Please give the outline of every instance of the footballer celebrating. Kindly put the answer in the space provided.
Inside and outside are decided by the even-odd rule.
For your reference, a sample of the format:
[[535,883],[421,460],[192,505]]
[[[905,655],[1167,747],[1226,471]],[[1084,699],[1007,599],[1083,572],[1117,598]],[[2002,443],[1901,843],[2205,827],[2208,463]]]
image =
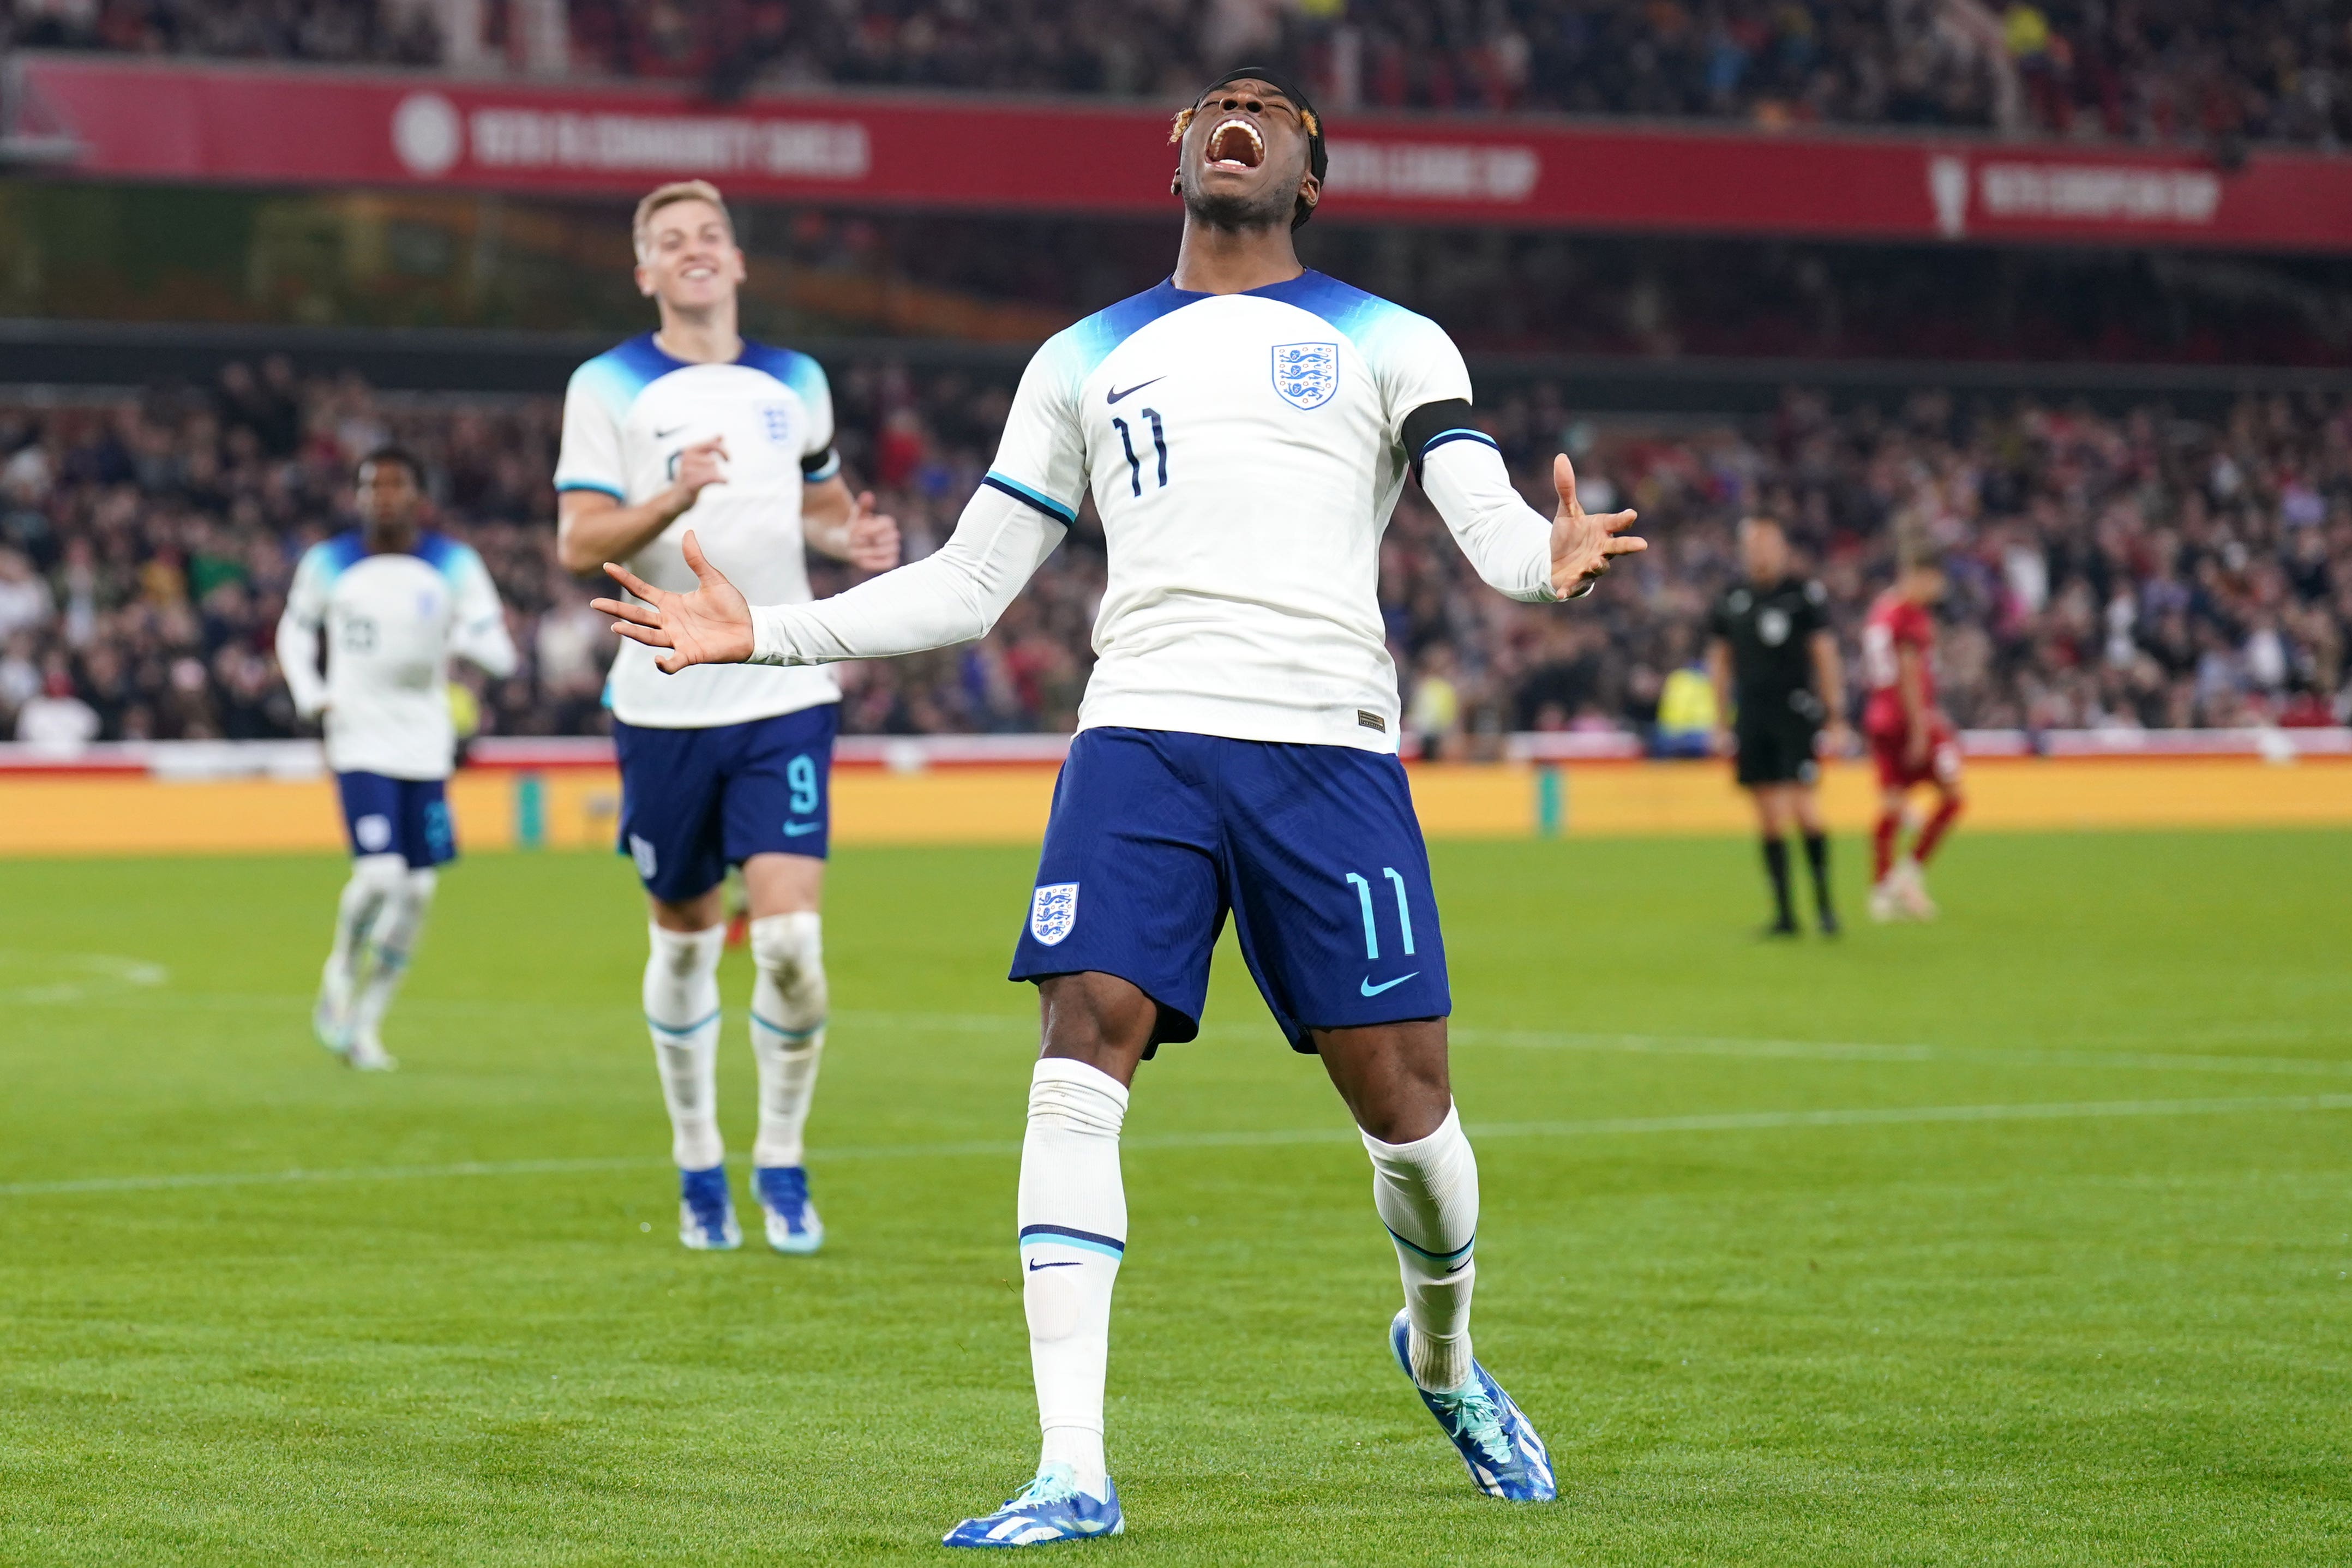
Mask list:
[[1092,497],[1108,538],[1108,579],[1094,634],[1097,663],[1055,800],[1013,976],[1038,985],[1045,1038],[1031,1088],[1015,1216],[1043,1445],[1036,1478],[1000,1510],[950,1530],[949,1546],[1024,1546],[1118,1533],[1123,1521],[1102,1443],[1110,1305],[1128,1231],[1118,1143],[1134,1075],[1160,1045],[1197,1036],[1213,945],[1229,913],[1251,972],[1294,1050],[1318,1056],[1360,1129],[1405,1289],[1389,1347],[1486,1493],[1527,1501],[1556,1495],[1549,1459],[1532,1425],[1473,1355],[1468,1329],[1479,1199],[1476,1166],[1449,1092],[1445,945],[1397,746],[1400,702],[1376,595],[1379,542],[1408,472],[1419,481],[1486,581],[1516,600],[1541,603],[1575,596],[1642,540],[1620,536],[1634,514],[1586,515],[1566,457],[1556,462],[1557,517],[1530,511],[1474,414],[1462,356],[1433,322],[1300,266],[1291,238],[1322,196],[1324,129],[1301,92],[1253,67],[1216,83],[1175,121],[1185,231],[1172,277],[1049,339],[1024,373],[994,465],[940,552],[825,602],[758,608],[688,546],[701,586],[683,595],[608,567],[637,600],[597,601],[667,669],[733,660],[789,666],[933,648],[983,635]]
[[[740,1246],[716,1111],[715,1068],[722,1012],[716,977],[727,936],[722,885],[729,866],[740,866],[750,906],[749,943],[756,969],[749,1023],[760,1085],[752,1185],[772,1248],[793,1254],[815,1251],[824,1233],[806,1183],[802,1141],[824,1037],[827,1000],[819,912],[839,689],[830,672],[815,668],[703,668],[665,675],[646,647],[624,643],[605,691],[624,789],[619,834],[648,895],[650,950],[642,991],[680,1172],[680,1240],[693,1249]],[[737,330],[737,294],[746,266],[718,190],[699,181],[661,186],[640,202],[634,221],[636,284],[656,305],[661,326],[583,364],[568,387],[557,475],[560,559],[575,572],[626,559],[642,583],[679,590],[694,584],[679,538],[691,527],[709,558],[767,602],[807,601],[806,548],[872,570],[897,564],[898,531],[840,479],[828,381],[811,358],[745,340]]]
[[[310,548],[299,561],[276,634],[278,659],[299,715],[323,718],[326,758],[336,779],[353,858],[312,1018],[319,1041],[357,1069],[388,1071],[397,1064],[381,1044],[380,1026],[404,973],[436,890],[438,866],[456,858],[455,838],[445,796],[456,743],[448,695],[448,659],[461,655],[496,678],[512,674],[518,661],[495,586],[477,551],[422,525],[426,506],[421,464],[404,450],[385,446],[359,464],[353,497],[362,526]],[[319,668],[322,632],[326,669]]]
[[1786,834],[1793,825],[1802,835],[1822,934],[1839,932],[1830,882],[1827,837],[1818,802],[1816,747],[1825,727],[1832,756],[1844,750],[1845,730],[1841,713],[1843,686],[1835,635],[1828,622],[1823,585],[1790,574],[1789,544],[1778,521],[1767,517],[1749,517],[1739,524],[1738,538],[1746,580],[1726,591],[1712,612],[1708,665],[1719,714],[1736,714],[1734,726],[1718,733],[1717,749],[1733,754],[1737,782],[1753,800],[1776,912],[1767,936],[1798,935],[1791,894]]
[[[1875,767],[1881,800],[1874,834],[1874,883],[1869,909],[1874,921],[1932,920],[1937,912],[1925,887],[1923,869],[1964,808],[1959,746],[1949,721],[1937,706],[1932,659],[1936,635],[1930,608],[1945,592],[1944,572],[1930,550],[1907,530],[1898,530],[1898,576],[1873,604],[1864,628],[1864,653],[1870,689],[1864,727]],[[1937,802],[1933,812],[1915,832],[1908,852],[1896,855],[1910,794],[1919,785],[1933,786]]]

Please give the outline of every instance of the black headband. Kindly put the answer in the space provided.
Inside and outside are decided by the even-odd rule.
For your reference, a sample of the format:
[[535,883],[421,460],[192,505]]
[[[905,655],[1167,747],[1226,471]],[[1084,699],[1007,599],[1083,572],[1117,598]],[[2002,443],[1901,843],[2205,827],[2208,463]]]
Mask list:
[[[1196,98],[1196,105],[1218,89],[1239,80],[1251,79],[1264,82],[1300,111],[1303,128],[1307,130],[1309,171],[1319,183],[1325,179],[1328,161],[1320,116],[1307,97],[1283,75],[1262,66],[1243,66],[1233,70],[1208,86]],[[1294,215],[1292,229],[1301,226],[1312,216],[1314,206],[1301,200]]]

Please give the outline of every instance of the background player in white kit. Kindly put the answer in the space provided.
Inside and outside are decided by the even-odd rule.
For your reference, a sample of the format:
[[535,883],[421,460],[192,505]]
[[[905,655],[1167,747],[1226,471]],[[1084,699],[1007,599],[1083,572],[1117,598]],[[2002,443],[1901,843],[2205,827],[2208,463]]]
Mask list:
[[1101,1440],[1110,1301],[1127,1236],[1118,1140],[1134,1072],[1160,1044],[1196,1035],[1212,949],[1228,912],[1260,990],[1295,1050],[1318,1054],[1361,1130],[1405,1290],[1389,1345],[1484,1492],[1527,1502],[1557,1495],[1549,1458],[1532,1425],[1472,1356],[1468,1323],[1478,1201],[1476,1165],[1450,1097],[1444,1019],[1452,1005],[1427,861],[1395,749],[1399,694],[1377,601],[1378,543],[1410,469],[1489,585],[1525,601],[1572,598],[1642,540],[1616,537],[1633,514],[1584,514],[1566,457],[1556,460],[1557,517],[1547,521],[1516,494],[1495,444],[1475,427],[1463,359],[1434,323],[1299,266],[1289,235],[1320,199],[1324,146],[1310,104],[1264,68],[1218,82],[1176,125],[1186,225],[1175,277],[1050,339],[1024,373],[994,465],[940,552],[821,604],[751,607],[695,550],[699,591],[681,595],[607,568],[646,603],[597,602],[667,668],[744,659],[786,664],[902,653],[981,636],[1092,495],[1106,533],[1109,575],[1094,637],[1098,658],[1056,796],[1013,977],[1038,982],[1045,1038],[1032,1085],[1015,1217],[1043,1441],[1037,1479],[1000,1510],[950,1531],[949,1546],[1019,1547],[1117,1533],[1123,1521]]
[[[739,1246],[714,1100],[721,1008],[716,977],[726,934],[721,886],[730,864],[743,870],[756,977],[749,1012],[761,1093],[752,1177],[770,1244],[782,1252],[810,1253],[823,1239],[803,1167],[803,1135],[824,1040],[827,1002],[819,911],[839,688],[828,671],[716,667],[666,675],[644,647],[624,643],[606,688],[624,787],[620,837],[647,892],[651,915],[643,996],[680,1171],[680,1239],[691,1249]],[[703,182],[662,186],[639,204],[633,228],[638,287],[658,306],[661,328],[583,363],[568,387],[558,469],[560,557],[575,572],[624,559],[649,583],[691,586],[677,538],[691,524],[713,559],[777,602],[808,601],[805,548],[875,570],[898,563],[898,530],[840,480],[828,382],[813,359],[740,338],[736,297],[746,268],[719,191]]]
[[[421,465],[411,454],[386,447],[363,459],[357,470],[355,502],[362,527],[310,548],[299,563],[277,633],[278,657],[299,714],[324,717],[325,755],[337,780],[353,859],[312,1019],[320,1042],[359,1069],[387,1070],[396,1065],[382,1046],[378,1028],[406,968],[436,888],[437,866],[456,857],[445,789],[456,746],[447,692],[449,657],[460,655],[498,678],[513,673],[517,660],[496,588],[474,549],[421,526],[425,505]],[[320,639],[326,638],[325,674],[320,673]]]

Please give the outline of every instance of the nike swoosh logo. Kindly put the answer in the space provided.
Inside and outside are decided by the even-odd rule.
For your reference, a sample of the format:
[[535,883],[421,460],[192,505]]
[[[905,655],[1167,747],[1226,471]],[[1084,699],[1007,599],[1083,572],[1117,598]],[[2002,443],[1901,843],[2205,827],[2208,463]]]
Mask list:
[[787,821],[783,825],[783,831],[787,836],[797,837],[822,831],[823,823],[806,822],[798,823]]
[[682,425],[665,430],[657,429],[653,432],[654,438],[657,440],[665,439],[683,432],[687,427]]
[[1164,375],[1123,390],[1109,390],[1107,400],[1108,403],[1114,405],[1133,393],[1156,383],[1158,380],[1165,379]]
[[1045,1269],[1063,1267],[1072,1267],[1080,1266],[1078,1260],[1043,1262],[1030,1260],[1027,1266],[1030,1271],[1035,1271]]
[[1369,976],[1364,977],[1360,985],[1360,996],[1367,998],[1375,997],[1418,976],[1418,970],[1375,986],[1370,981]]

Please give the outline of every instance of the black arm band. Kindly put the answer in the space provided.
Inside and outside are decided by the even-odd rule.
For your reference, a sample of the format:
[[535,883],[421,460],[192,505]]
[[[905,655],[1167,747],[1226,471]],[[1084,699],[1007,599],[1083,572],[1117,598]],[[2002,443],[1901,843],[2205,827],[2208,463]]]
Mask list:
[[1452,440],[1473,440],[1492,447],[1496,444],[1479,428],[1470,402],[1454,398],[1421,405],[1406,416],[1401,430],[1415,481],[1420,479],[1423,461],[1429,451]]
[[831,477],[839,472],[840,459],[837,448],[829,448],[824,452],[803,456],[801,462],[804,480],[819,480]]

